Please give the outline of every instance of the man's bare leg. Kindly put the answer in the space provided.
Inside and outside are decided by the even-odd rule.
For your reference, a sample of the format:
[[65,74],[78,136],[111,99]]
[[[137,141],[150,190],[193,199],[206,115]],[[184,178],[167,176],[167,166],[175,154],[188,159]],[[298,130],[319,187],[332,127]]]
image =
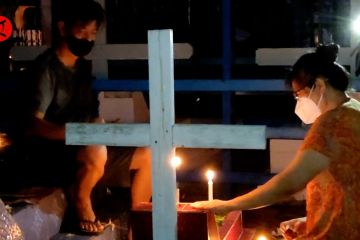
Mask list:
[[149,202],[151,197],[152,192],[151,173],[151,152],[149,148],[137,148],[132,158],[130,166],[130,171],[135,170],[135,174],[132,180],[131,191],[132,203],[132,207],[141,202]]
[[[130,171],[135,171],[135,175],[133,177],[131,187],[131,191],[132,207],[136,206],[139,202],[149,202],[152,194],[151,163],[151,152],[149,148],[137,148],[135,151],[131,161],[130,167]],[[132,240],[132,232],[129,228],[128,239]]]
[[[79,169],[77,173],[75,186],[74,199],[78,217],[79,219],[91,222],[95,221],[96,217],[92,207],[91,198],[91,194],[92,190],[96,184],[104,174],[104,168],[107,158],[107,153],[106,146],[96,145],[91,145],[80,149],[78,153],[77,158],[79,165]],[[79,224],[84,230],[92,232],[101,231],[103,227],[99,224],[94,225],[94,224],[84,222]]]

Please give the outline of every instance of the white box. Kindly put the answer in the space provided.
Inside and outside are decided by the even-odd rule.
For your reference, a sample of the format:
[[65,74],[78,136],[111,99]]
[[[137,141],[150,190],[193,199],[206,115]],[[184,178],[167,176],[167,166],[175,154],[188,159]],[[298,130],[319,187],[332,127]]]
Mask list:
[[294,158],[297,151],[300,147],[303,141],[304,140],[276,139],[271,139],[270,142],[270,165],[271,173],[278,173],[284,169]]
[[[297,152],[303,142],[303,140],[281,139],[271,139],[270,142],[270,167],[271,173],[278,173],[280,172],[294,159]],[[306,191],[304,190],[293,195],[293,197],[297,200],[305,200],[306,198]]]
[[350,96],[355,99],[359,101],[360,101],[360,92],[350,92],[349,95]]
[[128,123],[145,123],[149,122],[149,110],[143,95],[141,92],[100,92],[98,97],[99,101],[99,113],[102,118],[104,118],[105,122]]

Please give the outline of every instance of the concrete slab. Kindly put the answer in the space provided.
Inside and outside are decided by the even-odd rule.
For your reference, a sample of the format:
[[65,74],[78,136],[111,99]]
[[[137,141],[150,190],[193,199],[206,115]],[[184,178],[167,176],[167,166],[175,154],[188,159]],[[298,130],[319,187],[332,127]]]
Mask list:
[[118,237],[116,231],[110,227],[108,227],[102,234],[95,236],[83,236],[77,235],[70,233],[59,233],[49,239],[51,240],[114,240],[118,239]]

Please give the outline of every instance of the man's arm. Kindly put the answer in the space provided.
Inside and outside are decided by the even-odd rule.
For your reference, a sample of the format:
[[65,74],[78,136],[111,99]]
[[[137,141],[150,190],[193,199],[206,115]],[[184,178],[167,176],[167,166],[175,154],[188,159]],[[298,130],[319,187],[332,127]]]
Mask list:
[[44,113],[39,111],[35,113],[34,120],[34,125],[31,131],[31,134],[48,139],[55,140],[65,140],[65,125],[58,125],[50,122],[44,119]]
[[[44,113],[38,111],[38,112],[35,113],[34,126],[31,131],[31,134],[48,139],[55,140],[65,140],[65,134],[66,130],[65,125],[61,125],[52,123],[44,119]],[[100,117],[98,117],[93,119],[89,122],[96,123],[105,123],[104,119]]]
[[31,113],[31,119],[32,123],[27,133],[36,136],[51,140],[65,140],[65,124],[56,124],[48,121],[44,119],[45,114],[51,103],[54,97],[56,89],[56,77],[52,72],[48,62],[39,61],[40,63],[35,62],[33,66],[29,72],[29,77],[31,85],[32,86],[28,88],[31,90],[28,96],[30,104],[29,108]]

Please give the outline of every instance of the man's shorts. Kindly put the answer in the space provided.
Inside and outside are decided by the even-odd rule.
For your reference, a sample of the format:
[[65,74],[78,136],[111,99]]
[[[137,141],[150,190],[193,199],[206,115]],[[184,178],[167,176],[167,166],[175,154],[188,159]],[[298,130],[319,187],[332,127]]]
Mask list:
[[102,184],[109,187],[130,187],[130,166],[133,155],[136,149],[135,147],[112,147],[108,146],[107,149],[108,156],[104,175],[100,182]]
[[[64,141],[51,141],[39,138],[27,139],[26,143],[16,146],[16,157],[11,157],[8,162],[6,171],[11,171],[14,185],[19,185],[22,187],[32,187],[36,186],[47,187],[65,187],[70,184],[74,183],[78,166],[76,159],[77,153],[82,146],[75,146],[65,145]],[[108,158],[106,163],[104,177],[100,180],[104,185],[111,186],[121,186],[125,187],[130,186],[130,171],[129,169],[135,148],[129,147],[108,147]]]

